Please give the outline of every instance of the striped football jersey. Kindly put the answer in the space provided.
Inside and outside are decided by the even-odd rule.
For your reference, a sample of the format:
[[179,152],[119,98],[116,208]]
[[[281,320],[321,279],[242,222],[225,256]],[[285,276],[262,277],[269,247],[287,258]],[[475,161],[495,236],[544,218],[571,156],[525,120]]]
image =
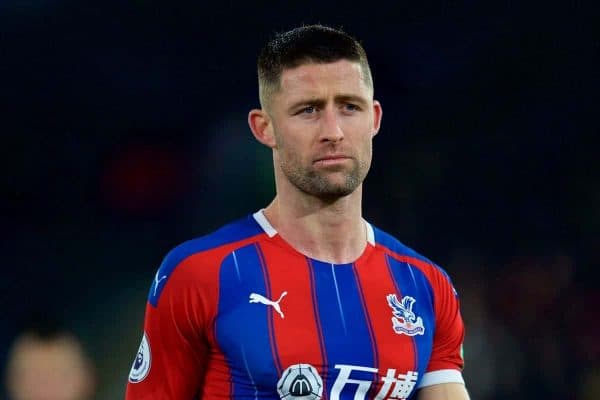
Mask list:
[[126,393],[127,400],[158,399],[355,399],[414,399],[419,387],[448,382],[463,382],[461,349],[464,333],[458,298],[448,276],[441,268],[401,243],[397,239],[367,223],[368,243],[362,255],[353,263],[333,264],[310,258],[300,253],[282,239],[260,211],[206,236],[183,243],[168,254],[155,275],[147,301],[142,342],[130,372]]

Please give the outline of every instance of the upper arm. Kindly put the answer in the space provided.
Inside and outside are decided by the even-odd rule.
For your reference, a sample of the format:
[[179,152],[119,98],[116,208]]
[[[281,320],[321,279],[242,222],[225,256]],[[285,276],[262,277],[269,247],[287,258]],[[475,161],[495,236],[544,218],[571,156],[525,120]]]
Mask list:
[[428,386],[420,389],[417,395],[417,400],[468,400],[470,399],[464,384],[456,383],[445,383]]
[[[465,334],[464,324],[461,316],[458,296],[448,276],[440,269],[436,268],[430,278],[434,295],[435,327],[431,356],[424,376],[419,387],[424,388],[449,384],[457,384],[464,389],[464,382],[462,376],[463,363],[462,352],[462,346]],[[441,390],[438,387],[435,391]]]

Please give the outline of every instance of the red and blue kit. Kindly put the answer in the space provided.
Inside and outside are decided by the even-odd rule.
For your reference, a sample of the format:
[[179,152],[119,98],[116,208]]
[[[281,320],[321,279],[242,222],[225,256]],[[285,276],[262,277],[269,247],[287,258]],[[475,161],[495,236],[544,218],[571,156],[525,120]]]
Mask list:
[[126,400],[165,399],[378,399],[414,399],[419,388],[440,383],[463,382],[461,349],[464,337],[464,325],[460,314],[458,297],[446,273],[433,263],[405,246],[393,237],[367,223],[368,244],[362,255],[352,264],[332,264],[307,257],[289,245],[259,211],[206,236],[183,243],[168,254],[156,274],[148,296],[142,341],[130,373],[126,393]]

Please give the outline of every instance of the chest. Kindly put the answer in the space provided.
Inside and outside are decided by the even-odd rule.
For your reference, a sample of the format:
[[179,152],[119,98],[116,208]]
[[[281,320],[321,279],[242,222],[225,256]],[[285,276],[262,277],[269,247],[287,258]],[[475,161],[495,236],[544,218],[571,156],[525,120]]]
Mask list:
[[424,373],[430,356],[433,335],[435,328],[430,284],[416,268],[396,261],[383,253],[373,255],[363,262],[352,264],[332,265],[264,247],[251,246],[235,251],[223,261],[220,273],[218,314],[215,319],[215,340],[228,365],[234,393],[263,393],[265,397],[283,395],[303,396],[313,392],[330,399],[341,398],[408,398]]

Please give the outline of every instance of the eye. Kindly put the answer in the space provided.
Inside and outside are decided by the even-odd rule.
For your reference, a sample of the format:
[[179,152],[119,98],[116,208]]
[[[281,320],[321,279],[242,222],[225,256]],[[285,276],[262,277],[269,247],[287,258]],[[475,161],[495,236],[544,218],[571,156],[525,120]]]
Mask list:
[[293,113],[295,114],[293,115],[306,117],[316,115],[317,112],[318,114],[319,108],[319,107],[315,105],[305,105]]
[[357,111],[361,110],[360,109],[357,105],[350,103],[346,103],[344,106],[346,111],[352,112]]

